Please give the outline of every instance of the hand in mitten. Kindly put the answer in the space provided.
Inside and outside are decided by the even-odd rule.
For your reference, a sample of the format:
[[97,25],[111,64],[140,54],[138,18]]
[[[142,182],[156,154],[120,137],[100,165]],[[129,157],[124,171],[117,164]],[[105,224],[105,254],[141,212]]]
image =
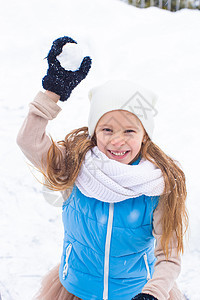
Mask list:
[[158,299],[151,295],[143,293],[141,293],[137,295],[133,298],[130,300],[158,300]]
[[84,57],[79,68],[74,71],[70,70],[66,70],[61,64],[57,57],[61,54],[63,50],[63,46],[68,43],[78,44],[72,38],[66,36],[59,38],[54,41],[50,50],[48,54],[47,59],[49,67],[47,71],[47,75],[43,78],[42,83],[44,89],[55,93],[60,95],[60,101],[66,101],[69,97],[72,91],[87,75],[90,69],[91,65],[91,58],[88,56]]

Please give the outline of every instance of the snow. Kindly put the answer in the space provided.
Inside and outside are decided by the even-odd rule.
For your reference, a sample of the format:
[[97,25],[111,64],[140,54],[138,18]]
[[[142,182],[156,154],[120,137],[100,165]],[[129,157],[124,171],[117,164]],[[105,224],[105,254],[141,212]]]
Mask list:
[[63,232],[60,207],[49,205],[42,193],[42,187],[35,177],[41,178],[29,165],[16,144],[16,137],[20,127],[28,111],[28,105],[38,91],[42,89],[41,80],[45,74],[47,66],[46,57],[53,41],[57,38],[66,35],[70,36],[82,46],[93,61],[91,70],[88,76],[73,92],[67,103],[58,103],[63,110],[56,119],[49,123],[47,130],[56,140],[61,140],[70,130],[87,124],[89,101],[87,95],[90,88],[109,79],[129,79],[154,91],[160,97],[155,107],[158,111],[155,122],[154,142],[169,155],[177,159],[181,164],[186,175],[188,194],[187,204],[190,218],[190,228],[189,241],[185,242],[186,251],[182,259],[182,269],[178,282],[180,287],[191,300],[199,300],[200,288],[199,282],[200,256],[199,231],[200,224],[199,177],[199,135],[200,123],[199,118],[200,100],[200,62],[199,58],[200,48],[200,11],[185,9],[174,13],[155,8],[141,9],[130,6],[118,0],[71,0],[16,1],[12,0],[2,2],[0,13],[0,31],[1,37],[0,60],[1,69],[0,78],[1,85],[0,94],[0,130],[1,146],[0,150],[1,160],[1,199],[0,204],[1,216],[0,220],[1,254],[0,290],[3,300],[29,300],[38,289],[43,275],[59,262],[62,250]]
[[57,58],[61,65],[65,70],[69,70],[74,71],[78,70],[84,57],[83,52],[80,46],[76,44],[68,43],[65,45],[64,46],[62,52],[57,57]]

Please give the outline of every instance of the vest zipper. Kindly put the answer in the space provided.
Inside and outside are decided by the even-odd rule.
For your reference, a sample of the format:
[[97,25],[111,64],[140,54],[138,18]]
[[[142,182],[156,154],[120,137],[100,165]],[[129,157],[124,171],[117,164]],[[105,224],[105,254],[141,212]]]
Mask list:
[[105,247],[105,251],[104,268],[104,285],[103,296],[103,300],[107,300],[108,298],[108,285],[109,267],[109,259],[110,251],[111,235],[113,222],[114,204],[115,203],[110,203],[109,206],[109,213],[107,229],[106,242]]
[[147,280],[150,280],[151,278],[150,271],[147,258],[147,254],[146,253],[143,255],[144,259],[147,272]]
[[66,249],[66,253],[65,264],[63,270],[63,280],[65,280],[66,274],[67,276],[68,268],[68,262],[69,258],[72,248],[72,244],[69,244],[67,248]]

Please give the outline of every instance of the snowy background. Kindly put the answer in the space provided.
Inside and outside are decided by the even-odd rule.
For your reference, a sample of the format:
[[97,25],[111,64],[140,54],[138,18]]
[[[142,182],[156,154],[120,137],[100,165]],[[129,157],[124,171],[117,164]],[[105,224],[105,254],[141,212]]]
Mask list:
[[52,267],[59,263],[61,254],[63,233],[60,207],[54,207],[47,203],[42,194],[42,187],[34,177],[31,169],[16,144],[16,136],[28,111],[28,104],[41,88],[41,79],[45,74],[47,65],[44,59],[50,49],[52,41],[60,36],[69,35],[81,44],[86,54],[92,55],[93,63],[90,74],[74,91],[67,103],[58,103],[63,110],[56,119],[49,124],[47,130],[56,140],[63,139],[66,133],[70,130],[87,124],[88,102],[87,94],[90,87],[111,78],[126,78],[137,82],[153,90],[159,95],[154,140],[166,153],[180,161],[187,178],[188,196],[187,202],[190,219],[189,241],[185,243],[186,251],[182,260],[182,271],[178,281],[181,288],[191,300],[199,300],[200,290],[200,242],[199,234],[200,220],[199,176],[200,84],[200,11],[184,10],[174,13],[154,8],[150,8],[142,10],[126,4],[118,0],[52,0],[16,1],[1,2],[0,19],[0,34],[1,38],[0,57],[0,138],[1,142],[0,153],[1,161],[0,165],[1,175],[0,192],[1,196],[0,207],[0,236],[1,240],[0,253],[0,289],[3,300],[30,300],[39,287],[42,276]]

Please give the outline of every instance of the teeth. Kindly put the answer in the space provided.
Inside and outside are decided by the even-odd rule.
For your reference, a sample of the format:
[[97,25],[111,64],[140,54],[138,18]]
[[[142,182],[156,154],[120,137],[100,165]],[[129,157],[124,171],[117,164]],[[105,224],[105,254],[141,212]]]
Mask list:
[[126,152],[127,151],[123,152],[115,152],[111,151],[111,153],[117,156],[121,156],[125,154]]

